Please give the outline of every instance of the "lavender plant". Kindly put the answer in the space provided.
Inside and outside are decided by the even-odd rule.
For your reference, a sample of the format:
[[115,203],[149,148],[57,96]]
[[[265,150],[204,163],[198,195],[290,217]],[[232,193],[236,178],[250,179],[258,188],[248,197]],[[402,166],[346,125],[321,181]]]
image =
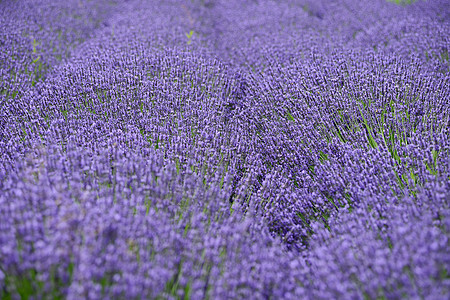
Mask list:
[[1,1],[0,66],[1,77],[0,162],[0,299],[143,299],[330,299],[444,299],[449,297],[450,161],[449,16],[446,1],[415,1],[405,6],[382,0],[366,2],[351,0],[321,1],[221,1],[56,1]]

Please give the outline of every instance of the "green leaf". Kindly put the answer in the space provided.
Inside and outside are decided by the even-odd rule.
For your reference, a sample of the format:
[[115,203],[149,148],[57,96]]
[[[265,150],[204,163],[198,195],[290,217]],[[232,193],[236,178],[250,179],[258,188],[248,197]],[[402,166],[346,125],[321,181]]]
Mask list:
[[191,39],[194,33],[193,29],[192,31],[191,29],[189,33],[186,33],[187,38],[190,39]]

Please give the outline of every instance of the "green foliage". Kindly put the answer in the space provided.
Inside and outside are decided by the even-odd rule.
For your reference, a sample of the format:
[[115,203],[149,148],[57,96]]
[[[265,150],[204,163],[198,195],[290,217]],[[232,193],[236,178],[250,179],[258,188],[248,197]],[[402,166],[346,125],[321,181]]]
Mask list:
[[191,44],[192,40],[192,38],[195,32],[192,30],[190,30],[190,32],[185,34],[188,40],[187,43],[188,45]]
[[[158,296],[156,299],[167,299],[167,296],[172,296],[169,298],[173,299],[182,300],[180,299],[186,300],[191,298],[191,279],[184,285],[180,283],[181,279],[183,275],[182,265],[183,267],[183,260],[178,265],[176,273],[172,277],[166,284],[163,294]],[[184,296],[180,296],[180,294],[183,295]]]
[[[69,275],[69,280],[65,283],[57,274],[58,266],[54,265],[50,267],[48,283],[39,279],[39,273],[34,269],[30,269],[23,273],[14,275],[6,273],[5,280],[5,288],[0,291],[0,299],[15,299],[12,295],[19,294],[21,299],[34,299],[38,298],[49,299],[64,299],[63,290],[71,284],[74,267],[73,261],[67,265],[67,271]],[[46,291],[43,286],[47,285],[50,286],[50,290]]]
[[400,5],[412,4],[413,3],[417,1],[415,0],[386,0],[389,2],[393,2]]

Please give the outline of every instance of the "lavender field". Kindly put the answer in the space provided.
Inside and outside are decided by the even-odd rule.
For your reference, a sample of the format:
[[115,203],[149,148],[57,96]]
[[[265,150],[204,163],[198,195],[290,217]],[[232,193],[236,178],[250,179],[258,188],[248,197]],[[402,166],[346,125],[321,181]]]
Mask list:
[[391,1],[381,0],[51,0],[0,0],[0,299],[440,299],[450,299],[450,2],[446,0]]

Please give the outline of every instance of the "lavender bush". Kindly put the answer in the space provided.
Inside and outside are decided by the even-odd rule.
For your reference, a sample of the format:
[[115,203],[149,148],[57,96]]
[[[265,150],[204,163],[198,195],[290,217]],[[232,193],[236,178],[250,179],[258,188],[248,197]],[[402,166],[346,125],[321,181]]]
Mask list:
[[0,298],[5,299],[342,299],[447,299],[450,295],[450,76],[449,49],[450,15],[447,1],[266,0],[250,1],[219,0],[165,1],[39,1],[1,1],[0,6]]

